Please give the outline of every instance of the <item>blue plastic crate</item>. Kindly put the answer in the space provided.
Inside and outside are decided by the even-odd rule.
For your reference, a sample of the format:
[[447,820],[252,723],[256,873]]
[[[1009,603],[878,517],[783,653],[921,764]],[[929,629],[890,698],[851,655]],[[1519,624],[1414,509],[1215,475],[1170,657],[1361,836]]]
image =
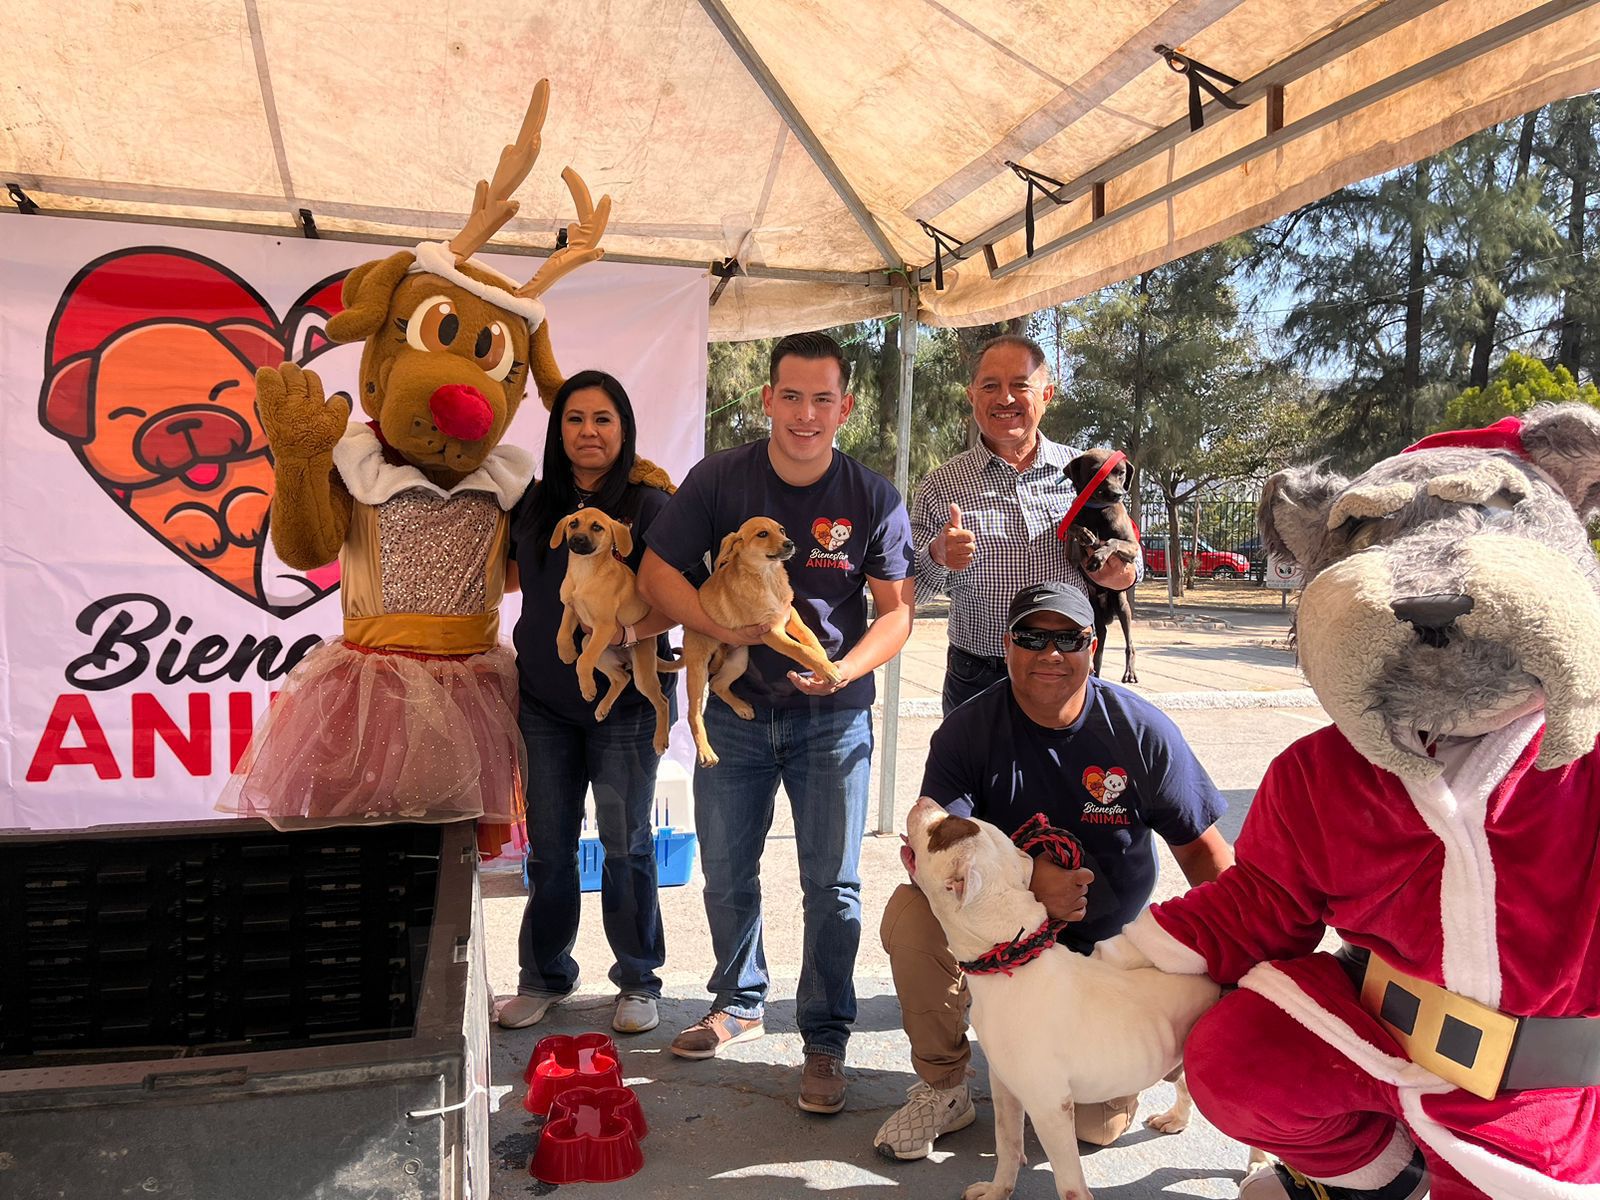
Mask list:
[[[697,847],[697,835],[692,831],[679,831],[672,827],[657,829],[654,839],[659,887],[682,886],[690,881]],[[599,837],[585,837],[580,839],[578,850],[580,889],[583,893],[598,891],[601,886],[604,850]],[[524,886],[529,885],[525,855],[523,874]]]

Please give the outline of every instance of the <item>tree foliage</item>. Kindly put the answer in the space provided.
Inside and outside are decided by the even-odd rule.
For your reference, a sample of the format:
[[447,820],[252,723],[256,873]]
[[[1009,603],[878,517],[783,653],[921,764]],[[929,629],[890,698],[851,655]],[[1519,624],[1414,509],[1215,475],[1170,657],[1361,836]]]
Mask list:
[[[1486,423],[1547,397],[1597,402],[1593,380],[1600,369],[1600,258],[1589,210],[1600,185],[1600,102],[1587,96],[1559,102],[1474,135],[1428,159],[1337,191],[1243,238],[1211,247],[1077,301],[998,326],[919,330],[910,472],[913,489],[928,470],[974,443],[966,388],[979,347],[997,332],[1027,332],[1044,343],[1060,393],[1043,420],[1047,435],[1070,444],[1106,443],[1124,449],[1169,507],[1222,481],[1252,478],[1292,459],[1325,456],[1351,471],[1400,449],[1433,427]],[[886,476],[894,476],[899,414],[898,323],[892,319],[831,330],[853,360],[857,408],[840,433],[840,446]],[[766,434],[760,398],[771,341],[713,345],[708,384],[707,448],[719,450]]]
[[1443,418],[1434,431],[1479,428],[1492,424],[1506,416],[1521,414],[1539,403],[1580,402],[1600,409],[1600,391],[1593,382],[1578,383],[1567,368],[1558,364],[1553,371],[1540,360],[1513,350],[1495,371],[1487,387],[1467,389],[1447,404]]

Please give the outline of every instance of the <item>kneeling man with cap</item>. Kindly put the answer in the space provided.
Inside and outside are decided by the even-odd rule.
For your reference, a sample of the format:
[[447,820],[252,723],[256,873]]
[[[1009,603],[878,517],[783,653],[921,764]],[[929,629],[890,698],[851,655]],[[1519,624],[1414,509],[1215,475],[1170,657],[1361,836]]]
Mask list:
[[[1158,875],[1153,833],[1164,839],[1191,884],[1212,880],[1233,862],[1232,849],[1214,825],[1226,804],[1172,721],[1140,696],[1091,675],[1095,622],[1087,595],[1069,584],[1049,582],[1023,588],[1009,606],[1005,655],[1008,676],[952,710],[932,738],[921,791],[952,813],[980,818],[1013,832],[1041,812],[1051,825],[1075,836],[1084,847],[1083,867],[1072,871],[1035,856],[1031,889],[1055,919],[1069,922],[1057,941],[1084,955],[1136,917],[1149,901]],[[874,1145],[885,1158],[925,1158],[937,1137],[972,1124],[975,1114],[967,1083],[970,1048],[966,1033],[967,991],[962,970],[945,944],[943,931],[918,887],[902,884],[889,900],[881,928],[918,1080],[905,1104],[878,1131]],[[1078,1138],[1109,1145],[1130,1125],[1138,1096],[1077,1108]],[[1039,1030],[1040,1038],[1091,1035],[1092,1031]],[[911,850],[901,848],[909,870]]]

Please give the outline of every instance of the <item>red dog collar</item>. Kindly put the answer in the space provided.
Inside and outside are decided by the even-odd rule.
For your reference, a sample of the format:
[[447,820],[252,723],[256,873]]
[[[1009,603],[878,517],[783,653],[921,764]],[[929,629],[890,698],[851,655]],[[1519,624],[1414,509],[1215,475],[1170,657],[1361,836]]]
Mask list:
[[[956,963],[966,974],[985,974],[1002,973],[1010,976],[1014,969],[1032,961],[1053,946],[1067,922],[1047,917],[1046,921],[1029,935],[1020,930],[1014,938],[991,948],[975,959]],[[1070,870],[1081,867],[1083,859],[1082,845],[1074,836],[1064,830],[1051,826],[1043,813],[1037,813],[1012,835],[1013,843],[1026,852],[1038,848],[1056,865]]]

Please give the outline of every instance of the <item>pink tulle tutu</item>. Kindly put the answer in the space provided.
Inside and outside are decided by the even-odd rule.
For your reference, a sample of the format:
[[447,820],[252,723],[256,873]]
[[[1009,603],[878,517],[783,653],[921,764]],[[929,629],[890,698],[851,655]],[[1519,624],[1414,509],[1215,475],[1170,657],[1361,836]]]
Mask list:
[[217,802],[218,810],[266,819],[279,829],[400,821],[445,822],[478,817],[502,824],[516,823],[524,812],[525,749],[516,720],[518,685],[514,654],[505,646],[469,656],[427,656],[363,649],[337,638],[318,645],[290,673]]

